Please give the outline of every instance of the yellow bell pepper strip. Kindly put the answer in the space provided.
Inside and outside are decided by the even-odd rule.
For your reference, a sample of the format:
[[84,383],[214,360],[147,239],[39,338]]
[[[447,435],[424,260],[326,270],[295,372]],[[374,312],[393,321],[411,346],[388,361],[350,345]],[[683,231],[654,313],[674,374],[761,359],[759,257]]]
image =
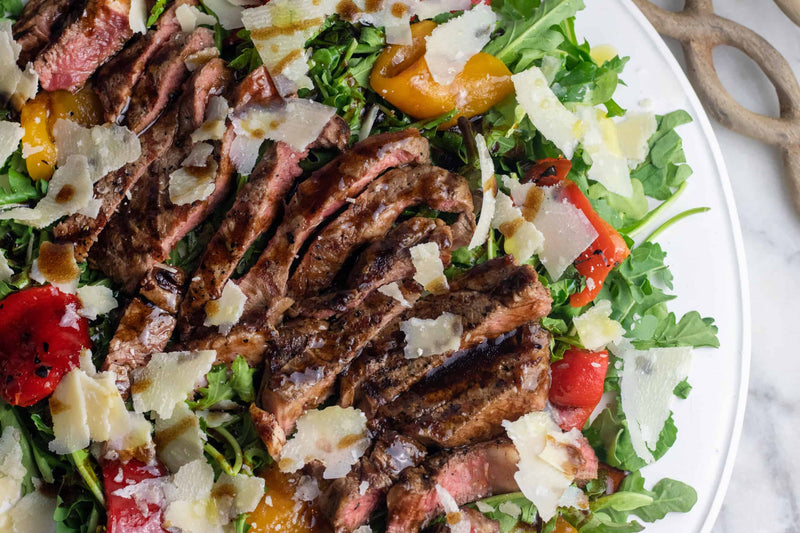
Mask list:
[[26,151],[26,167],[31,178],[35,180],[49,180],[54,171],[57,158],[55,142],[52,136],[52,129],[57,120],[62,118],[74,121],[86,127],[102,123],[102,108],[96,94],[89,88],[85,87],[76,93],[61,90],[52,92],[43,91],[23,106],[20,112],[20,122],[24,129],[22,141]]
[[455,125],[459,116],[468,118],[484,113],[514,91],[510,72],[503,62],[488,54],[478,53],[468,61],[463,71],[449,85],[441,85],[434,81],[424,57],[426,50],[426,39],[437,25],[434,21],[424,21],[412,25],[412,46],[394,45],[387,46],[377,59],[370,76],[371,87],[382,97],[403,112],[417,119],[425,119],[437,117],[454,109],[459,110],[452,119],[442,124],[438,129],[446,129]]

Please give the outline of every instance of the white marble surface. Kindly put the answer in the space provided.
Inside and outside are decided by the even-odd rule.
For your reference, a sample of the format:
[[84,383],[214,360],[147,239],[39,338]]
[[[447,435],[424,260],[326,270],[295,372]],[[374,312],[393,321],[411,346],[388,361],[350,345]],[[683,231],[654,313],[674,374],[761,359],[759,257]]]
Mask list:
[[[800,297],[800,216],[792,210],[783,181],[783,169],[779,151],[714,124],[732,182],[744,236],[751,292],[753,338],[751,378],[743,432],[732,480],[713,533],[795,533],[800,531],[800,456],[795,450],[800,439],[800,356],[794,335],[800,332],[797,308]],[[715,0],[714,5],[717,13],[747,26],[761,34],[783,53],[792,66],[796,75],[800,75],[800,30],[770,0]],[[714,51],[717,70],[727,89],[749,109],[777,117],[778,102],[771,84],[755,64],[735,49],[723,47]],[[660,0],[655,3],[673,11],[682,8],[681,0]],[[667,41],[683,65],[680,45]]]

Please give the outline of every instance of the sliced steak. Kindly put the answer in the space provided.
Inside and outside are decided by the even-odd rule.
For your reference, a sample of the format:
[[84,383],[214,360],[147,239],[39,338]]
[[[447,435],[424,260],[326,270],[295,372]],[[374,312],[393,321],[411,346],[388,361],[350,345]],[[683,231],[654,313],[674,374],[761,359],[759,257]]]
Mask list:
[[424,165],[392,169],[371,183],[342,214],[328,224],[312,242],[289,282],[288,296],[297,302],[317,294],[323,289],[329,286],[341,267],[352,253],[364,244],[383,237],[399,217],[407,208],[422,205],[447,213],[456,213],[468,221],[456,226],[467,230],[463,234],[453,235],[457,243],[465,244],[471,236],[475,226],[471,191],[466,179],[438,167]]
[[[460,316],[462,324],[461,350],[469,349],[529,322],[537,321],[549,313],[552,301],[548,291],[539,281],[535,269],[528,265],[517,265],[513,257],[503,256],[480,265],[452,283],[450,292],[426,297],[404,313],[404,318],[436,319],[446,311]],[[391,328],[387,328],[382,335],[350,368],[340,384],[342,399],[355,398],[360,408],[371,414],[409,388],[431,370],[443,364],[452,353],[446,353],[413,359],[406,359],[403,349],[405,342],[398,320]]]
[[[259,406],[274,416],[276,426],[273,432],[278,437],[267,443],[273,446],[268,450],[273,457],[279,457],[281,449],[274,446],[274,442],[285,441],[285,435],[289,434],[304,411],[318,406],[333,393],[338,375],[358,354],[365,344],[387,324],[404,310],[403,304],[392,298],[376,292],[365,300],[363,306],[334,320],[325,329],[317,323],[312,329],[317,333],[305,336],[307,341],[301,352],[288,358],[280,351],[286,348],[286,342],[280,340],[269,343],[274,349],[270,355],[270,363],[265,371]],[[406,300],[413,302],[421,294],[421,288],[415,282],[407,282],[400,288]],[[276,338],[292,338],[298,326],[279,329]],[[299,351],[297,343],[292,346],[293,351]]]
[[130,387],[129,372],[146,364],[152,354],[164,350],[172,334],[175,325],[177,308],[185,285],[185,274],[178,269],[164,265],[156,265],[144,280],[139,293],[129,304],[124,313],[109,346],[109,351],[102,368],[105,371],[113,371],[116,375],[117,387],[123,397],[127,397]]
[[451,448],[484,441],[503,435],[504,430],[501,424],[502,420],[514,420],[529,412],[545,409],[550,384],[549,369],[549,334],[537,325],[525,325],[509,336],[486,342],[432,372],[394,401],[381,409],[378,413],[396,426],[400,432],[428,446]]
[[314,173],[298,186],[297,191],[288,205],[284,219],[256,264],[238,283],[248,298],[246,314],[255,314],[276,306],[285,293],[291,265],[308,237],[322,222],[346,204],[346,199],[355,197],[373,180],[389,168],[411,163],[426,163],[429,158],[429,143],[414,128],[402,132],[382,134],[370,137],[359,143]]
[[321,495],[319,501],[319,508],[328,519],[336,533],[348,533],[369,522],[370,517],[383,503],[388,490],[398,479],[402,470],[419,465],[427,454],[425,448],[418,443],[392,431],[386,431],[376,439],[371,449],[363,456],[346,477],[334,480]]
[[61,89],[72,91],[81,87],[95,71],[101,65],[120,50],[132,36],[129,21],[130,1],[120,0],[89,0],[80,18],[66,26],[58,38],[36,58],[33,65],[43,89],[49,91]]
[[31,0],[26,4],[12,30],[14,40],[21,48],[18,61],[19,66],[23,68],[31,61],[48,45],[55,40],[66,22],[69,14],[75,5],[79,3],[78,0]]
[[357,306],[373,291],[386,284],[412,278],[415,272],[409,249],[415,245],[430,242],[436,243],[440,251],[440,257],[444,265],[450,264],[450,253],[452,245],[452,233],[450,227],[440,219],[412,217],[389,231],[384,238],[378,239],[360,254],[348,277],[345,289],[301,300],[288,311],[294,316],[326,318],[343,313]]
[[[232,75],[222,60],[216,59],[207,63],[191,77],[178,104],[178,132],[169,150],[149,168],[147,174],[140,179],[133,188],[130,201],[125,201],[102,233],[90,257],[90,261],[129,291],[134,288],[155,263],[166,259],[177,242],[201,222],[223,200],[229,189],[232,173],[232,166],[224,164],[225,158],[220,158],[213,193],[204,200],[185,205],[173,205],[169,199],[169,175],[179,167],[192,148],[190,135],[203,121],[206,102],[210,94],[219,94],[227,88]],[[215,146],[214,157],[219,159],[220,147]]]
[[[465,507],[460,510],[460,515],[459,520],[466,521],[469,526],[469,533],[501,533],[500,523],[486,516],[475,509]],[[430,533],[448,533],[452,529],[446,519],[445,523],[439,523],[431,529]]]
[[174,36],[182,30],[175,15],[176,8],[183,4],[196,5],[196,0],[177,0],[160,16],[155,29],[151,29],[128,44],[125,49],[111,59],[97,71],[95,82],[95,89],[103,106],[106,122],[115,122],[128,104],[133,88],[142,76],[151,58]]
[[74,242],[76,259],[80,262],[85,260],[92,246],[125,197],[154,161],[162,156],[171,146],[177,130],[177,110],[166,114],[140,137],[142,152],[138,159],[103,177],[94,186],[94,197],[100,199],[102,203],[97,216],[93,218],[77,213],[66,218],[55,227],[54,234],[59,242]]
[[[444,488],[454,499],[459,506],[494,495],[519,491],[515,476],[520,455],[511,441],[505,437],[492,441],[441,452],[428,458],[420,466],[406,469],[401,473],[399,482],[391,488],[387,496],[388,513],[386,533],[417,532],[434,518],[443,512],[436,489],[437,484]],[[584,447],[589,445],[581,435],[579,449],[571,445],[568,452],[572,465],[577,473],[575,479],[580,482],[597,477],[596,460],[592,477],[586,478],[590,473],[585,467],[590,460]],[[594,452],[588,447],[592,457]]]
[[[237,195],[235,202],[206,249],[182,307],[180,321],[181,339],[186,340],[193,336],[194,328],[202,324],[205,314],[204,306],[208,301],[218,298],[242,258],[260,234],[268,230],[283,207],[284,201],[295,181],[303,173],[299,163],[307,156],[307,151],[297,152],[281,141],[269,147],[251,174],[247,183]],[[310,148],[319,146],[343,149],[349,137],[349,127],[338,116],[334,116],[317,141]]]
[[214,45],[214,34],[209,28],[200,27],[188,34],[179,32],[173,34],[152,57],[141,77],[133,87],[128,108],[125,112],[125,124],[134,132],[140,132],[153,122],[180,90],[182,84],[189,74],[185,61],[188,56]]

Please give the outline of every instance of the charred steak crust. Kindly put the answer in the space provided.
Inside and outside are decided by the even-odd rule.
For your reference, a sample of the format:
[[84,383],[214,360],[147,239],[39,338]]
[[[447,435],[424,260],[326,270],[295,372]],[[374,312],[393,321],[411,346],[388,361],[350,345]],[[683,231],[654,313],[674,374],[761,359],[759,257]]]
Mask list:
[[79,1],[76,0],[32,0],[26,4],[12,30],[13,38],[21,48],[18,61],[18,65],[23,68],[31,61],[47,46],[57,38],[66,23],[70,13]]

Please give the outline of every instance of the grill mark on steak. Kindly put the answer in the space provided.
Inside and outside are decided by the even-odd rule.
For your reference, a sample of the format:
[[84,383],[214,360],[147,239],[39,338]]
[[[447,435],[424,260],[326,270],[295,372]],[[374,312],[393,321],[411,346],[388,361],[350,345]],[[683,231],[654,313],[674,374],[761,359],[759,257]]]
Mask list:
[[[363,244],[381,238],[392,226],[397,218],[409,207],[425,205],[433,209],[467,218],[468,222],[457,227],[466,227],[470,236],[475,226],[471,191],[465,178],[438,167],[425,165],[414,167],[403,167],[390,170],[370,184],[343,213],[330,222],[312,242],[289,282],[288,296],[297,302],[317,294],[323,289],[329,286],[348,257]],[[456,240],[463,240],[464,235],[457,235]]]
[[109,344],[109,351],[102,368],[103,371],[113,371],[116,375],[116,385],[123,398],[127,398],[130,388],[130,372],[146,364],[153,353],[164,351],[172,334],[176,321],[175,316],[185,283],[186,277],[182,270],[157,264],[143,281],[138,295],[129,303]]
[[18,61],[18,65],[23,68],[32,60],[48,45],[54,40],[63,28],[72,9],[77,6],[79,0],[32,0],[26,4],[12,30],[13,38],[21,48]]
[[181,28],[175,16],[176,8],[183,4],[196,5],[196,0],[176,0],[159,18],[155,29],[148,30],[145,34],[137,37],[124,48],[121,52],[113,57],[97,71],[95,79],[95,88],[104,110],[104,115],[106,122],[115,122],[128,104],[134,87],[143,75],[147,65],[157,52],[175,35],[180,32]]
[[[400,476],[400,481],[391,488],[387,496],[388,515],[386,533],[417,532],[443,511],[435,487],[438,483],[452,495],[459,506],[494,495],[519,491],[519,487],[514,477],[519,459],[519,455],[513,443],[504,437],[496,440],[446,451],[428,457],[420,466],[404,470]],[[577,472],[576,481],[583,482],[597,477],[597,459],[585,438],[579,436],[580,448],[571,447],[569,455]],[[595,466],[593,472],[585,467],[592,462]]]
[[81,18],[67,25],[56,41],[52,42],[34,61],[34,70],[38,73],[40,84],[44,90],[51,91],[61,89],[73,91],[81,87],[99,66],[119,51],[132,36],[129,21],[130,0],[89,0]]
[[184,60],[192,54],[214,45],[214,34],[209,28],[200,27],[188,34],[180,32],[175,33],[156,51],[140,78],[132,88],[129,106],[125,113],[125,124],[133,131],[139,133],[153,122],[176,94],[189,73]]
[[[320,497],[318,507],[328,519],[336,533],[348,533],[369,522],[369,518],[383,502],[388,491],[405,468],[420,465],[426,454],[425,448],[418,443],[393,431],[388,430],[382,432],[374,442],[371,449],[360,459],[346,477],[333,480]],[[366,489],[362,489],[362,483],[366,483]]]
[[[259,407],[271,414],[275,420],[273,434],[278,436],[264,443],[272,447],[267,449],[273,457],[279,457],[282,446],[276,447],[275,442],[285,442],[285,437],[294,427],[297,420],[306,410],[316,408],[333,393],[338,375],[358,354],[365,344],[405,308],[396,300],[375,291],[365,300],[363,306],[333,320],[325,327],[315,323],[316,332],[309,335],[302,325],[291,325],[280,328],[275,336],[276,340],[270,342],[270,362],[265,370]],[[413,302],[421,293],[421,288],[415,282],[407,282],[400,288],[406,299]],[[305,335],[306,344],[301,348],[296,342],[287,350],[287,345],[298,330]]]
[[549,334],[537,325],[523,325],[514,334],[489,341],[456,358],[451,362],[435,370],[394,401],[380,409],[379,414],[405,435],[429,446],[452,448],[488,440],[504,434],[501,420],[515,420],[526,413],[545,409],[550,384],[549,371]]
[[[196,328],[202,325],[205,315],[205,305],[208,301],[219,298],[225,285],[235,270],[239,262],[257,238],[270,228],[294,182],[303,173],[299,163],[308,155],[308,150],[297,152],[281,141],[268,148],[252,173],[247,183],[237,195],[235,202],[207,247],[183,304],[179,321],[182,340],[187,340],[194,335]],[[320,137],[308,149],[318,146],[343,149],[349,138],[349,127],[338,116],[334,116],[324,129]]]
[[[511,255],[491,260],[470,270],[464,277],[453,281],[450,292],[426,297],[404,313],[403,319],[415,318],[434,319],[446,311],[460,316],[463,330],[459,349],[464,350],[511,331],[524,324],[538,320],[549,313],[552,301],[548,291],[539,281],[535,269],[528,265],[518,265]],[[345,401],[354,397],[357,405],[370,416],[375,414],[378,408],[394,399],[424,377],[427,372],[443,364],[453,352],[406,360],[403,349],[405,342],[397,320],[390,328],[386,328],[380,338],[352,364],[340,383],[341,396]]]
[[219,94],[228,87],[232,74],[221,59],[214,59],[207,63],[191,77],[178,104],[178,132],[171,147],[149,167],[149,171],[137,182],[132,191],[130,201],[125,201],[101,234],[90,256],[91,263],[123,286],[124,290],[131,291],[156,262],[165,260],[176,243],[187,233],[199,224],[224,198],[231,182],[232,168],[220,154],[225,148],[225,138],[221,150],[217,142],[213,156],[219,160],[214,192],[207,199],[187,205],[173,205],[169,199],[169,174],[177,169],[191,150],[190,134],[203,122],[205,106],[210,94]]
[[85,260],[98,237],[125,197],[154,161],[160,157],[170,148],[177,129],[177,112],[173,111],[165,115],[140,137],[142,152],[138,159],[103,177],[94,186],[94,197],[102,201],[98,215],[94,218],[77,213],[69,216],[59,223],[54,230],[55,236],[59,242],[74,242],[76,259],[80,262]]
[[345,289],[302,300],[288,311],[294,316],[326,318],[342,313],[359,305],[371,292],[384,285],[412,277],[415,271],[410,255],[409,248],[421,243],[434,242],[439,248],[441,262],[445,265],[450,264],[450,254],[452,243],[452,233],[450,228],[443,220],[418,217],[412,217],[389,231],[384,238],[377,240],[360,253],[356,262],[350,272]]
[[356,144],[350,149],[314,173],[298,186],[297,191],[287,207],[284,219],[254,267],[239,282],[240,287],[248,297],[245,311],[246,315],[259,313],[276,306],[285,292],[292,263],[306,240],[321,223],[345,204],[348,197],[355,197],[373,180],[388,168],[411,163],[426,163],[429,158],[429,147],[427,141],[414,128],[401,132],[376,135]]

